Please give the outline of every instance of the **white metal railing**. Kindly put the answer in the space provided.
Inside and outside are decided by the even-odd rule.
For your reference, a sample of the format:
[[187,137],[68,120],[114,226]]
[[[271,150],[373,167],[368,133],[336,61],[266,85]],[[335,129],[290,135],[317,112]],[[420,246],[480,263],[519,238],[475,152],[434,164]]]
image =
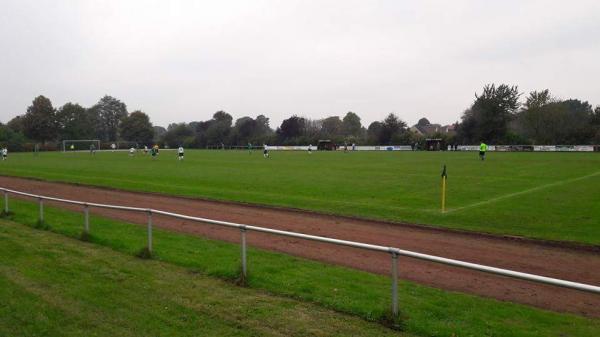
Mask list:
[[84,208],[84,232],[89,234],[89,208],[94,207],[147,213],[147,250],[152,253],[152,214],[156,214],[191,221],[205,223],[239,229],[241,233],[241,253],[242,275],[245,279],[247,275],[246,232],[252,231],[302,239],[334,244],[387,253],[392,256],[392,311],[394,315],[398,315],[398,273],[397,262],[398,256],[403,256],[463,268],[514,278],[599,294],[600,294],[600,286],[586,284],[526,273],[467,262],[390,247],[389,247],[324,237],[242,224],[185,215],[148,208],[131,207],[78,201],[38,195],[4,188],[0,188],[4,195],[4,213],[9,214],[8,193],[37,199],[39,203],[39,219],[42,223],[44,219],[44,211],[43,204],[44,200],[79,205]]

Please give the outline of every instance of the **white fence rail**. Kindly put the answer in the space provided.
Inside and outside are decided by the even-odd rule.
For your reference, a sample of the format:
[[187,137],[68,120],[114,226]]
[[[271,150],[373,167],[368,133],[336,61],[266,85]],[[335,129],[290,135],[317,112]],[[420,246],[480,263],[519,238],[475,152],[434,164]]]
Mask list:
[[247,255],[246,232],[251,231],[296,238],[333,244],[386,253],[390,254],[392,259],[392,311],[394,315],[398,315],[398,275],[397,258],[402,256],[489,273],[514,278],[593,293],[600,294],[600,286],[586,284],[526,273],[467,262],[390,247],[389,247],[324,237],[242,224],[190,216],[153,209],[94,203],[71,200],[33,194],[4,188],[0,188],[4,195],[4,213],[9,214],[9,193],[37,199],[39,204],[39,221],[44,222],[44,200],[52,201],[83,206],[84,216],[84,232],[89,235],[89,208],[93,207],[146,213],[148,217],[147,224],[147,250],[152,253],[152,215],[156,214],[185,220],[222,226],[239,229],[241,234],[241,258],[242,276],[247,277]]

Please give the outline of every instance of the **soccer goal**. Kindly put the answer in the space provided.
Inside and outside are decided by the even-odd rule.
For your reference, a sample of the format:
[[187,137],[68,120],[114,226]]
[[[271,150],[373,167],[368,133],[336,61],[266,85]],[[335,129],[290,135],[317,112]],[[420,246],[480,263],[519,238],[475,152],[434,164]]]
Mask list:
[[100,140],[63,140],[62,145],[62,152],[75,151],[89,151],[93,144],[95,150],[100,150]]

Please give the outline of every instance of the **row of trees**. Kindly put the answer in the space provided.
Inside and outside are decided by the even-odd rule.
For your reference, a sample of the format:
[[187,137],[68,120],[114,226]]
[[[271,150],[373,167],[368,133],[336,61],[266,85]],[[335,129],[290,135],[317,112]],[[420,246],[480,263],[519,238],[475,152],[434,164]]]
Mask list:
[[157,142],[173,146],[199,147],[224,144],[230,145],[263,144],[316,144],[319,139],[329,139],[337,143],[387,144],[407,141],[410,137],[406,124],[395,115],[391,114],[383,121],[372,123],[368,130],[362,126],[360,116],[350,111],[342,118],[334,116],[319,120],[313,120],[294,115],[282,122],[281,126],[274,130],[270,126],[268,117],[260,115],[255,118],[245,116],[234,121],[231,115],[223,111],[216,112],[210,120],[170,124],[167,129],[152,125],[148,116],[141,111],[128,112],[126,104],[111,96],[104,96],[94,105],[88,108],[69,102],[58,108],[53,107],[52,102],[44,96],[37,96],[27,109],[26,113],[15,117],[5,125],[0,125],[0,141],[15,149],[25,142],[45,143],[71,139],[99,139],[105,142],[122,140],[146,144]]
[[123,139],[145,143],[152,143],[154,136],[154,130],[149,118],[146,114],[140,111],[128,112],[125,104],[114,97],[108,96],[102,97],[98,103],[89,108],[85,108],[76,103],[67,103],[58,109],[54,108],[50,100],[43,96],[38,96],[33,100],[32,105],[27,108],[27,112],[10,120],[5,128],[17,134],[21,137],[36,142],[43,143],[68,139],[99,139],[103,141],[112,141]]
[[166,144],[182,144],[187,147],[202,147],[222,144],[244,146],[249,143],[256,144],[279,144],[284,145],[307,144],[317,144],[318,140],[326,139],[338,144],[346,143],[375,144],[410,143],[417,136],[409,131],[405,122],[392,113],[383,121],[373,122],[367,129],[362,126],[360,116],[350,111],[342,119],[338,116],[333,116],[318,120],[309,119],[295,115],[284,120],[279,127],[274,130],[270,127],[268,118],[263,115],[259,115],[254,119],[250,117],[242,117],[233,122],[232,116],[225,112],[219,111],[214,114],[212,119],[202,122],[181,123],[169,125],[165,134],[159,138]]
[[491,84],[485,86],[481,94],[476,94],[474,103],[463,113],[461,123],[457,125],[457,134],[455,139],[456,143],[469,144],[477,143],[482,140],[492,144],[537,144],[541,145],[558,144],[600,144],[600,105],[594,109],[588,102],[575,99],[563,100],[553,97],[548,89],[540,91],[533,91],[526,98],[522,105],[519,100],[521,94],[516,86],[511,86],[504,84],[497,86]]
[[[389,114],[384,120],[372,122],[366,129],[362,124],[361,119],[355,112],[348,112],[343,117],[333,116],[316,120],[294,115],[284,120],[278,128],[272,129],[267,116],[259,115],[255,118],[245,116],[234,120],[231,115],[223,111],[217,111],[210,120],[171,124],[166,128],[152,125],[148,116],[142,111],[128,112],[126,104],[111,96],[104,96],[94,105],[87,108],[75,103],[68,103],[55,109],[50,100],[43,96],[37,96],[24,114],[17,116],[4,125],[0,125],[0,142],[17,151],[24,142],[46,143],[70,139],[99,139],[105,142],[123,140],[146,144],[156,142],[172,146],[201,147],[213,145],[280,144],[284,145],[305,144],[316,144],[319,139],[328,139],[338,144],[349,143],[372,145],[407,144],[422,143],[424,136],[411,131],[403,120],[394,114]],[[600,144],[600,106],[594,109],[588,102],[575,99],[561,100],[552,96],[548,90],[530,92],[524,102],[520,102],[521,94],[516,86],[490,84],[485,86],[468,109],[464,111],[460,123],[454,124],[455,131],[426,136],[444,138],[448,144],[475,144],[482,140],[491,144]],[[418,125],[424,126],[430,122],[423,118]]]

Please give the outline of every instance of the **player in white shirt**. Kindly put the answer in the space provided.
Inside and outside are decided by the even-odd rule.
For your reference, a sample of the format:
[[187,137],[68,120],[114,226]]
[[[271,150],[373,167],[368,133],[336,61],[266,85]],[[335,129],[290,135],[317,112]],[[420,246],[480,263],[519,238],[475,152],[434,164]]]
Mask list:
[[147,154],[148,152],[148,147],[146,144],[144,147],[144,154]]
[[135,148],[133,147],[132,146],[129,150],[129,155],[132,156],[133,156],[135,152]]
[[184,149],[181,145],[178,149],[178,160],[183,160],[184,158]]
[[7,158],[8,151],[6,147],[2,149],[2,160],[6,160]]
[[263,154],[264,158],[269,158],[269,153],[268,148],[266,144],[263,144]]
[[312,152],[312,146],[313,145],[309,144],[308,149],[308,153],[311,154]]

